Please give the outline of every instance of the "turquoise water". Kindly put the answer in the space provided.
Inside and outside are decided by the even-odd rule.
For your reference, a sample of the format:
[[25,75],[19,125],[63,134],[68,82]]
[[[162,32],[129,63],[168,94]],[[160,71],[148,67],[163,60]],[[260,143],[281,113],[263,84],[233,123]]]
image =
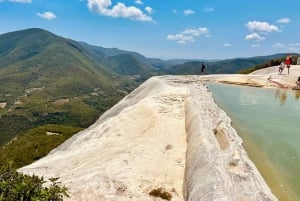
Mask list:
[[237,130],[238,134],[243,138],[245,147],[250,157],[256,165],[276,196],[281,200],[287,200],[296,201],[300,200],[300,91],[296,91],[279,89],[268,89],[231,85],[212,83],[205,83],[213,94],[214,99],[218,106],[224,110],[232,120],[233,127]]

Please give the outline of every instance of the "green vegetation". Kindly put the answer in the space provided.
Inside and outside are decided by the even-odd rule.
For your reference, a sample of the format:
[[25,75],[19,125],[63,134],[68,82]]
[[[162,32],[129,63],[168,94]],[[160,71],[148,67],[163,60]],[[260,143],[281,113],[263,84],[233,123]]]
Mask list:
[[273,66],[276,66],[280,64],[282,60],[283,62],[284,60],[284,58],[278,58],[280,59],[276,59],[268,61],[262,64],[256,65],[252,67],[245,69],[239,71],[238,73],[243,74],[248,74],[257,70]]
[[3,113],[1,115],[0,121],[1,125],[0,130],[0,144],[5,144],[11,139],[29,129],[48,124],[54,124],[74,126],[85,128],[94,123],[101,114],[122,98],[122,95],[112,91],[110,95],[105,95],[110,93],[104,91],[102,95],[94,92],[96,95],[89,94],[76,97],[67,97],[64,99],[53,100],[49,93],[40,92],[36,92],[20,99],[23,104],[12,105],[7,109],[2,109]]
[[[115,49],[109,49],[91,46],[57,36],[47,31],[40,29],[28,29],[0,35],[0,103],[5,104],[5,108],[0,108],[0,160],[9,159],[15,161],[17,168],[26,165],[46,155],[51,150],[59,145],[75,133],[89,126],[97,120],[101,114],[111,107],[143,81],[155,73],[149,66],[139,61],[136,57],[143,58],[143,56],[136,53],[128,52]],[[124,56],[118,56],[121,52]],[[53,133],[53,135],[46,134]]]
[[[0,103],[6,103],[6,108],[0,108],[0,145],[3,145],[15,137],[33,128],[48,124],[53,124],[86,128],[98,119],[100,115],[116,103],[123,97],[143,81],[146,77],[140,80],[119,74],[110,69],[109,59],[105,59],[107,66],[103,66],[99,61],[98,54],[92,49],[88,49],[80,43],[57,36],[47,31],[39,29],[29,29],[0,35]],[[141,65],[137,61],[135,65]]]
[[74,134],[82,130],[82,128],[74,127],[59,125],[44,125],[39,127],[32,129],[21,135],[12,140],[7,144],[0,148],[0,161],[5,161],[10,160],[14,161],[16,167],[19,168],[23,166],[27,165],[47,155],[48,153]]
[[63,196],[68,197],[67,191],[66,187],[60,185],[60,182],[58,182],[58,178],[53,178],[49,179],[51,183],[45,187],[44,185],[46,181],[42,178],[40,178],[34,175],[32,176],[25,175],[16,171],[14,167],[12,162],[6,162],[0,161],[0,201],[63,201]]
[[148,65],[145,64],[137,60],[134,56],[127,54],[120,54],[122,55],[111,56],[106,58],[102,63],[106,66],[110,66],[110,69],[115,72],[119,74],[126,75],[140,75],[138,76],[144,79],[154,75],[157,75],[157,72]]

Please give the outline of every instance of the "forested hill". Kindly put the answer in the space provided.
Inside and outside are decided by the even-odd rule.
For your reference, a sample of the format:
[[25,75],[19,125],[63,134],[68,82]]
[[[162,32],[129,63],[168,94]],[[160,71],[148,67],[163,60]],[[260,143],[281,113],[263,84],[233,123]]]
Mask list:
[[0,35],[0,145],[3,145],[13,139],[10,143],[0,149],[0,160],[12,159],[20,166],[27,164],[43,156],[73,134],[95,122],[101,114],[111,107],[145,80],[151,76],[159,74],[150,64],[141,61],[142,56],[136,53],[107,48],[95,47],[61,37],[42,29],[33,28]]
[[[0,35],[0,124],[0,144],[4,143],[11,139],[18,134],[22,133],[28,129],[47,124],[56,124],[80,127],[86,127],[95,121],[105,110],[109,108],[144,80],[158,73],[150,66],[141,62],[135,57],[129,54],[115,55],[107,55],[75,41],[57,36],[45,30],[32,28],[25,30],[8,33]],[[128,67],[131,71],[126,70]]]

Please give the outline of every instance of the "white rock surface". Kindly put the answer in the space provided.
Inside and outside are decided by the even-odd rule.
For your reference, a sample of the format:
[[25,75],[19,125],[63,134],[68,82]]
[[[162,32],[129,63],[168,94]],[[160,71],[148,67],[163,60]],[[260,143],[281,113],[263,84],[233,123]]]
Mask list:
[[247,75],[241,74],[217,74],[201,76],[200,75],[199,79],[205,81],[214,81],[228,83],[250,85],[250,86],[269,87],[292,88],[296,85],[295,83],[297,79],[300,75],[300,65],[291,65],[290,71],[288,75],[287,68],[285,68],[282,73],[283,74],[279,74],[278,71],[279,66],[275,66],[258,70],[251,73]]
[[66,200],[79,201],[141,201],[162,200],[149,195],[150,190],[162,188],[172,195],[172,201],[186,200],[191,201],[252,201],[277,200],[272,194],[259,173],[248,157],[242,145],[242,141],[230,125],[230,119],[215,104],[210,93],[197,76],[164,76],[162,77],[154,77],[148,80],[108,111],[91,127],[75,135],[45,157],[28,166],[21,168],[20,171],[29,174],[34,174],[47,177],[60,177],[63,184],[68,187],[71,197]]

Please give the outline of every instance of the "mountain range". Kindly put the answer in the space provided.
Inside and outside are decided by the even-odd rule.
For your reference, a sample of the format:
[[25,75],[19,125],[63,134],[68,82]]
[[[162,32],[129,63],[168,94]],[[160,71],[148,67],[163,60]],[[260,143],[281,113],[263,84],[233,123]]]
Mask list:
[[[7,33],[0,35],[0,145],[4,145],[15,137],[29,133],[36,133],[36,128],[40,132],[52,132],[53,128],[59,127],[59,133],[64,133],[64,127],[68,130],[68,137],[71,135],[69,131],[72,127],[77,131],[90,125],[103,113],[140,84],[151,76],[169,74],[199,74],[201,63],[204,60],[206,67],[205,74],[218,73],[235,73],[242,69],[248,68],[275,58],[285,57],[285,54],[279,54],[259,57],[218,60],[211,61],[202,59],[194,60],[181,59],[171,60],[164,60],[156,58],[148,58],[137,52],[127,51],[116,48],[106,48],[72,40],[58,36],[48,31],[36,28]],[[34,156],[38,158],[42,156]],[[51,135],[46,137],[51,138]]]
[[[0,36],[0,102],[4,106],[0,111],[1,118],[0,139],[1,143],[6,142],[25,130],[41,125],[48,124],[61,124],[85,127],[89,125],[102,113],[148,77],[156,74],[155,70],[136,59],[130,54],[120,54],[112,54],[110,50],[100,51],[104,48],[98,48],[68,39],[57,36],[47,31],[39,29],[29,29],[5,34]],[[125,71],[122,65],[123,62],[127,63],[127,67],[132,71]]]

